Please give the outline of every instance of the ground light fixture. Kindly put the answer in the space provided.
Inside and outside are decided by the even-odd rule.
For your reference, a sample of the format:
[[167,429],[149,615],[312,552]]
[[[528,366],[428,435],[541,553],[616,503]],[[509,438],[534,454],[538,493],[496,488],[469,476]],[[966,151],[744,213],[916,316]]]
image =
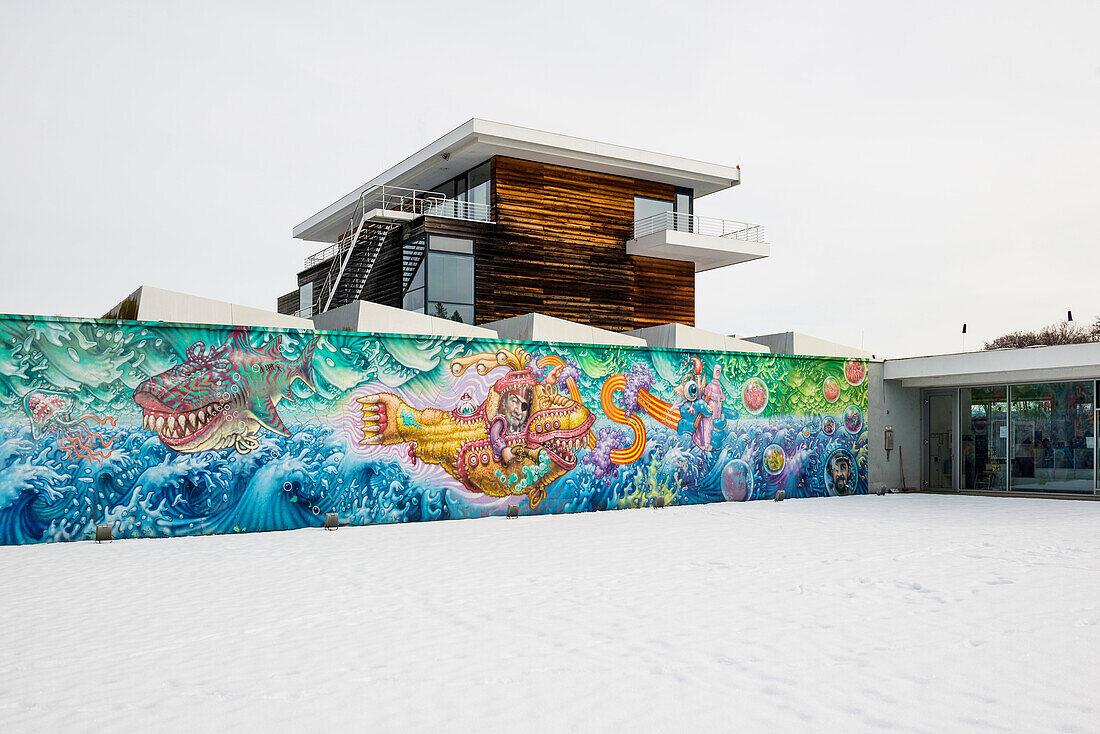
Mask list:
[[324,528],[327,530],[336,530],[339,526],[339,518],[338,513],[333,512],[325,513],[324,522]]
[[97,543],[102,542],[109,542],[113,540],[111,524],[101,524],[96,526],[95,533],[95,540]]
[[518,505],[513,505],[508,506],[506,514],[507,518],[519,518],[519,512]]
[[775,502],[779,502],[785,500],[785,490],[781,489],[775,493],[774,500]]
[[655,498],[653,505],[654,508],[661,508],[665,507],[665,499],[662,495]]

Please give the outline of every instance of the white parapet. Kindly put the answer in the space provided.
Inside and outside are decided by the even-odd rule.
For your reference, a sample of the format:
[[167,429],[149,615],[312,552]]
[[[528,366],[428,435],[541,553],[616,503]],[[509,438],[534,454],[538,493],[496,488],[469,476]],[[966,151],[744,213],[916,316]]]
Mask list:
[[489,329],[437,317],[422,313],[405,310],[366,301],[357,300],[343,306],[315,316],[313,322],[318,329],[336,331],[373,332],[377,333],[485,338],[496,338],[496,332]]
[[725,335],[677,323],[671,323],[662,325],[636,329],[625,333],[645,340],[650,348],[667,348],[737,352],[769,353],[770,349],[764,345]]
[[484,324],[484,328],[493,330],[500,338],[517,340],[616,346],[627,346],[646,347],[645,340],[628,334],[606,330],[575,322],[535,313],[531,313]]
[[148,321],[286,328],[313,328],[313,323],[308,319],[241,305],[143,285],[117,304],[104,317]]
[[741,337],[745,340],[766,346],[774,353],[792,355],[836,357],[856,357],[873,358],[872,354],[864,350],[814,337],[804,333],[789,331],[762,335]]

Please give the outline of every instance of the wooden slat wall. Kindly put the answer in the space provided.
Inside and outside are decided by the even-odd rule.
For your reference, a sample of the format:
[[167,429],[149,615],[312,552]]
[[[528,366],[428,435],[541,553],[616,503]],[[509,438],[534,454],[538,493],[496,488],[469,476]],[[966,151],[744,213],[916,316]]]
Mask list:
[[630,256],[635,268],[633,300],[634,306],[634,328],[639,328],[675,322],[694,327],[694,294],[695,272],[693,263],[654,258]]
[[503,157],[493,158],[493,212],[497,225],[494,239],[479,242],[476,275],[477,321],[482,323],[535,311],[615,331],[675,321],[692,325],[694,314],[694,268],[689,264],[628,256],[624,244],[632,235],[635,195],[672,200],[675,189],[669,185]]

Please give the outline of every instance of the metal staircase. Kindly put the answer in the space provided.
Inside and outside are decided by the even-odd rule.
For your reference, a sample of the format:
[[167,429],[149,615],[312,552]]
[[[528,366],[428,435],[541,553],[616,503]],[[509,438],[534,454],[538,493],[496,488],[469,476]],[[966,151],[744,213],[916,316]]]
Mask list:
[[401,291],[402,297],[409,292],[412,280],[424,259],[426,251],[426,238],[421,236],[405,243],[402,260],[402,286]]
[[320,294],[319,303],[324,303],[323,312],[345,305],[360,298],[364,286],[367,282],[389,233],[399,225],[394,223],[373,221],[363,219],[356,230],[348,235],[342,242],[347,242],[346,253],[333,259],[333,263]]

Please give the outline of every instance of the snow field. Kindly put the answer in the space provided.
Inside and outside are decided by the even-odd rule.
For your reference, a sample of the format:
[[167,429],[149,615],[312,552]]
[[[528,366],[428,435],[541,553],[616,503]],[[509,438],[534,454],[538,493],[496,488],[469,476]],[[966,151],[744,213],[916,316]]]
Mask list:
[[0,719],[13,731],[132,729],[175,731],[251,730],[491,731],[1098,731],[1100,630],[1100,503],[933,495],[892,495],[727,504],[542,517],[502,518],[229,536],[0,547]]

